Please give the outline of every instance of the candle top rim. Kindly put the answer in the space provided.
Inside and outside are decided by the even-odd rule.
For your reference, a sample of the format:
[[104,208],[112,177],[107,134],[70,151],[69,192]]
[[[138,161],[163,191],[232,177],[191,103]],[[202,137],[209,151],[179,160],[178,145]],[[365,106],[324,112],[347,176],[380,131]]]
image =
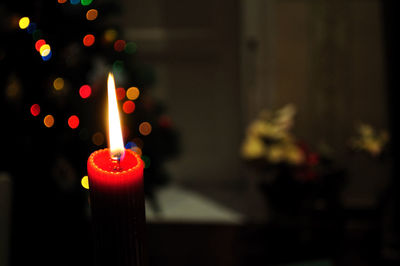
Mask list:
[[[139,155],[132,151],[133,150],[126,149],[125,152],[128,152],[136,158],[136,165],[127,169],[126,169],[119,171],[110,171],[102,168],[97,165],[94,160],[96,156],[102,153],[106,153],[107,155],[111,154],[109,152],[109,148],[104,148],[106,149],[101,149],[94,152],[90,155],[89,160],[88,160],[91,165],[91,166],[95,168],[95,170],[108,175],[114,175],[118,176],[120,175],[124,175],[130,172],[134,172],[140,169],[144,168],[144,164],[142,160]],[[110,159],[111,161],[111,156]]]

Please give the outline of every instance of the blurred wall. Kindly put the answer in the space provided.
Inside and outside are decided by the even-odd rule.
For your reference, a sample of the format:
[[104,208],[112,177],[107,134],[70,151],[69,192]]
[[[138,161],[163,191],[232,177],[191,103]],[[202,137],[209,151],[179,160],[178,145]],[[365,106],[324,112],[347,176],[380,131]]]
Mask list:
[[347,144],[348,140],[355,132],[355,127],[359,122],[369,123],[379,129],[388,127],[387,103],[385,85],[384,53],[381,2],[377,0],[317,0],[313,1],[299,0],[285,0],[273,1],[252,0],[243,2],[244,20],[242,59],[245,63],[242,67],[243,80],[242,89],[247,92],[246,107],[246,117],[251,120],[261,108],[277,108],[287,103],[294,103],[298,109],[295,131],[298,137],[315,148],[324,143],[330,146],[334,152],[334,157],[340,166],[348,169],[348,182],[342,198],[348,206],[361,207],[372,207],[387,184],[389,173],[389,162],[383,162],[358,154],[350,154]]
[[242,133],[239,124],[241,120],[239,84],[239,26],[237,1],[226,0],[220,1],[207,0],[201,1],[169,0],[130,1],[124,0],[124,15],[120,18],[125,30],[126,38],[136,42],[138,46],[138,58],[155,68],[156,82],[153,93],[156,97],[164,101],[174,122],[180,133],[182,152],[180,157],[167,165],[175,181],[179,182],[210,183],[231,181],[238,178],[239,160],[238,156],[239,144]]

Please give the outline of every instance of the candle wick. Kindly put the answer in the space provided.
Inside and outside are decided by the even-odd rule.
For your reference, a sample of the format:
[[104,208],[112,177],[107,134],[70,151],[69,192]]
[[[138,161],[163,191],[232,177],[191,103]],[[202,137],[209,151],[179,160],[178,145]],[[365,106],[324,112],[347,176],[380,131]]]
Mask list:
[[113,165],[113,170],[116,171],[121,171],[122,169],[120,165],[120,157],[115,158],[117,159],[112,159]]

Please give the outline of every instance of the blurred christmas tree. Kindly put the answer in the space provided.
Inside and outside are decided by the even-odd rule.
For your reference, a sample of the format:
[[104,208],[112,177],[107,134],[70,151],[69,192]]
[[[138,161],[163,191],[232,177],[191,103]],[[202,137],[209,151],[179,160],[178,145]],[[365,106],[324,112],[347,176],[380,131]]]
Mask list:
[[[163,165],[166,160],[176,155],[178,151],[177,136],[164,105],[152,97],[151,88],[156,79],[151,67],[140,62],[136,56],[140,52],[135,43],[123,39],[119,26],[107,24],[106,18],[119,15],[119,2],[111,1],[73,0],[43,1],[26,2],[4,1],[0,5],[0,64],[1,108],[3,153],[0,171],[8,171],[13,178],[14,185],[13,222],[14,227],[13,246],[19,249],[32,249],[38,239],[51,243],[57,237],[72,241],[78,233],[85,215],[86,193],[80,185],[80,180],[86,173],[86,161],[91,152],[107,146],[105,115],[106,99],[106,78],[109,71],[114,72],[122,118],[124,137],[127,146],[141,155],[146,165],[145,174],[145,193],[155,203],[155,189],[167,181],[168,177]],[[45,245],[54,251],[50,257],[57,258],[59,253],[53,245]],[[24,259],[13,256],[14,265]],[[17,242],[27,236],[33,237],[23,243]],[[77,249],[82,245],[75,240]]]

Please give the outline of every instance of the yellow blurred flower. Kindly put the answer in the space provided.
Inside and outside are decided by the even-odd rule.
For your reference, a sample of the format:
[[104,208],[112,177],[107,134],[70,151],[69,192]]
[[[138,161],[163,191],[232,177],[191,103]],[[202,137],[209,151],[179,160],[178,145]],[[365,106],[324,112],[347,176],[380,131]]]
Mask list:
[[265,145],[263,141],[261,139],[254,136],[248,136],[245,140],[242,146],[241,153],[242,156],[246,159],[257,159],[263,157],[265,153]]

